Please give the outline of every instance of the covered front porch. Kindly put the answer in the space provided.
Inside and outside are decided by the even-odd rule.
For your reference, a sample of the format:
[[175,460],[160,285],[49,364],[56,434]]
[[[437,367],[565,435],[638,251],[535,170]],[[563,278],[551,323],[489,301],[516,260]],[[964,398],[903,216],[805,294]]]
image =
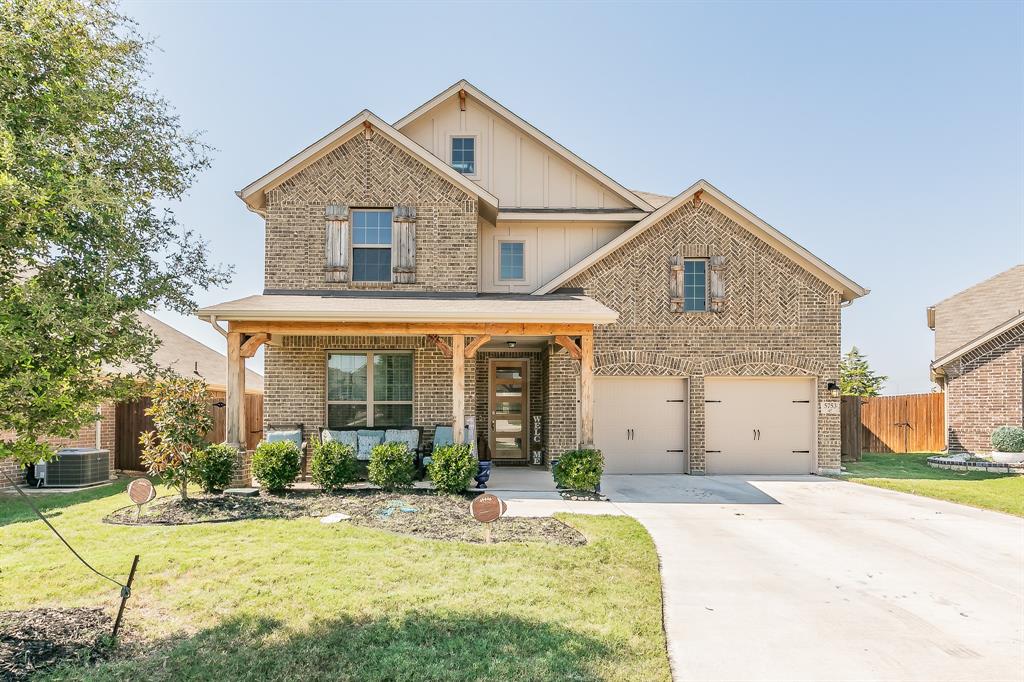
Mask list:
[[228,350],[226,441],[237,445],[244,440],[244,361],[266,347],[264,422],[267,428],[301,425],[308,442],[316,442],[324,428],[419,428],[423,445],[432,442],[437,425],[450,425],[454,442],[471,442],[480,457],[501,464],[528,464],[543,451],[545,465],[562,451],[593,442],[594,326],[614,321],[618,314],[591,299],[577,295],[520,296],[362,292],[331,292],[318,295],[260,295],[204,309],[199,313],[225,334]]

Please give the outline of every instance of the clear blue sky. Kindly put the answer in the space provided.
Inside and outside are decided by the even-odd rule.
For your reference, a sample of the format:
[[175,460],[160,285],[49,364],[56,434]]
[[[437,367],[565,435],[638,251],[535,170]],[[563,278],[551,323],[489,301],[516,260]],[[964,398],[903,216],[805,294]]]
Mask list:
[[[152,64],[153,85],[176,105],[186,127],[206,130],[205,141],[217,148],[212,166],[176,211],[209,240],[216,259],[237,266],[230,289],[207,292],[199,302],[209,304],[263,291],[263,224],[232,193],[366,107],[392,122],[463,76],[628,187],[673,195],[703,177],[872,292],[843,313],[843,349],[858,345],[879,371],[890,376],[886,393],[927,391],[932,339],[925,320],[925,307],[1024,259],[1024,3],[937,3],[497,4],[401,4],[125,2],[124,8],[159,45]],[[204,323],[161,313],[162,318],[222,351],[222,339]]]

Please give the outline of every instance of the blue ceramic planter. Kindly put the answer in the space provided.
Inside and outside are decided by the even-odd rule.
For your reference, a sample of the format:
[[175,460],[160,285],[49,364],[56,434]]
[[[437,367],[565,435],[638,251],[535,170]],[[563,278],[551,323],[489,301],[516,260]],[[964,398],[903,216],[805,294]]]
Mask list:
[[487,485],[486,484],[490,476],[492,466],[492,462],[488,461],[480,461],[478,464],[478,473],[474,478],[477,482],[476,489],[486,489]]

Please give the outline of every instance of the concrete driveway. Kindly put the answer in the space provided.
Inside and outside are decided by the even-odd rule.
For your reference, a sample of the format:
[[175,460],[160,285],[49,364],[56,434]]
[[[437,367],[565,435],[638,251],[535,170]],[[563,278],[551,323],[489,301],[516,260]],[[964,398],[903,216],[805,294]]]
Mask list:
[[[609,476],[604,477],[603,490],[612,500],[610,512],[630,514],[644,524],[654,538],[661,560],[670,655],[676,680],[925,680],[1024,680],[1024,519],[904,494],[819,477],[651,476]],[[512,502],[510,511],[543,513],[543,505],[594,514],[601,502],[578,507],[552,499]]]

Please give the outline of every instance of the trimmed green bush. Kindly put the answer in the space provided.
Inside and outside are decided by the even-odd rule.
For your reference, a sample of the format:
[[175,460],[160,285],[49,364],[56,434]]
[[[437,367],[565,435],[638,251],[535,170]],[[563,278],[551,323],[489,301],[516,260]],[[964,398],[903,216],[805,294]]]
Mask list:
[[427,468],[428,474],[434,486],[438,491],[451,494],[456,494],[464,491],[478,470],[478,460],[473,456],[471,446],[467,444],[452,444],[440,447],[434,450],[431,461]]
[[1012,426],[1004,426],[996,429],[991,436],[991,441],[994,449],[999,452],[1014,453],[1019,453],[1024,452],[1024,428]]
[[369,482],[382,488],[389,490],[412,485],[415,475],[415,465],[414,456],[409,450],[406,444],[398,442],[387,442],[374,447],[371,451],[367,475]]
[[313,481],[320,486],[326,492],[331,493],[341,489],[345,485],[357,480],[357,463],[354,447],[335,441],[327,441],[314,446],[310,462],[310,475]]
[[221,491],[230,485],[238,453],[237,449],[227,444],[211,444],[207,448],[195,452],[192,457],[190,465],[190,473],[193,480],[198,483],[203,491],[209,493]]
[[595,449],[580,449],[562,453],[554,472],[554,476],[557,484],[565,488],[579,490],[595,490],[600,483],[604,465],[604,459],[602,453]]
[[264,488],[270,491],[280,491],[292,484],[300,472],[301,468],[301,452],[293,441],[279,441],[277,442],[261,442],[257,447],[252,457],[252,474]]

